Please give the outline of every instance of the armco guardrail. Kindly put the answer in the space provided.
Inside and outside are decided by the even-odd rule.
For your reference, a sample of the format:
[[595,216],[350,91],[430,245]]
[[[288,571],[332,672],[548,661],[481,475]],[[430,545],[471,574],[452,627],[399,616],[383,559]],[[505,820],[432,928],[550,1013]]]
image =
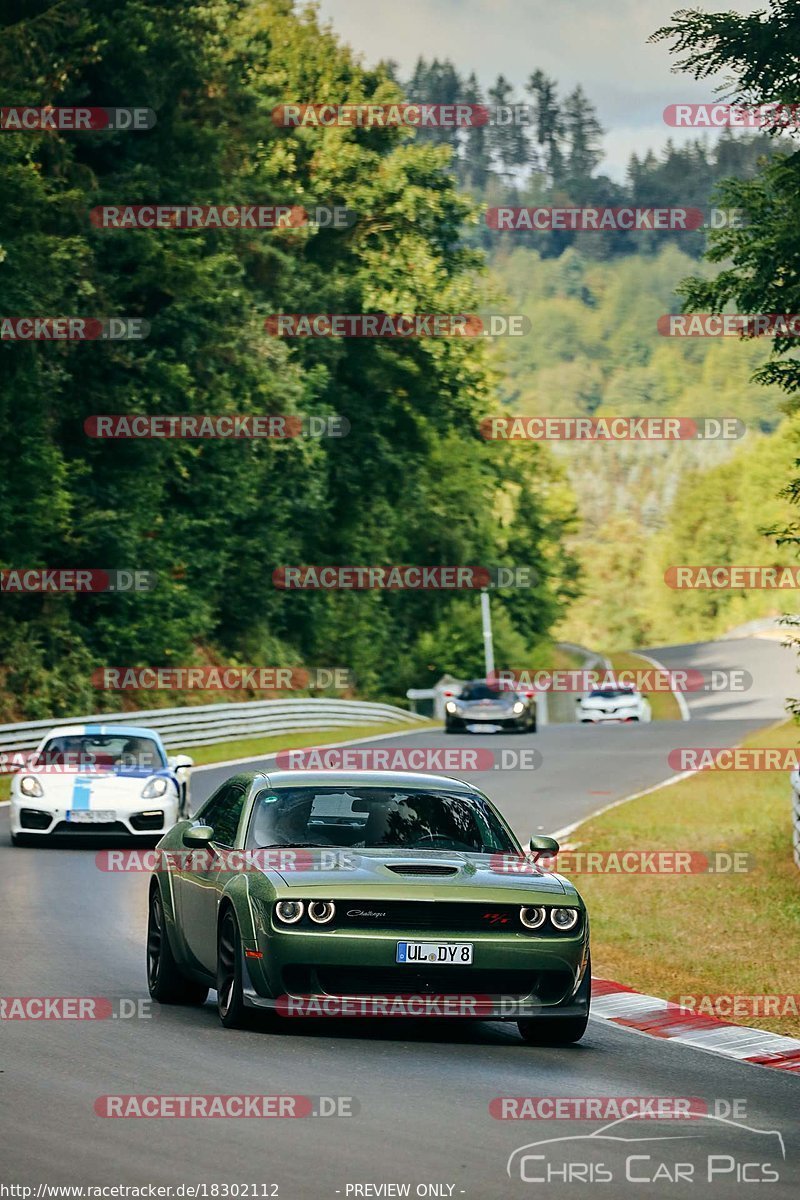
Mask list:
[[188,747],[237,740],[258,735],[333,729],[359,725],[394,722],[400,725],[420,722],[418,716],[388,704],[321,698],[300,698],[291,700],[272,700],[175,708],[52,719],[0,726],[0,753],[9,754],[34,749],[49,729],[59,725],[112,725],[116,723],[148,727],[157,730],[167,747]]

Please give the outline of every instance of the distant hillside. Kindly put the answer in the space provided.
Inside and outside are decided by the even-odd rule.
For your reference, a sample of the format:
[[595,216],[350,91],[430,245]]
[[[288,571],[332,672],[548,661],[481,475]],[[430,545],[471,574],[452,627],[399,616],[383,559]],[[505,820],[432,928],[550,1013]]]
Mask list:
[[519,249],[492,258],[493,282],[506,297],[509,311],[525,313],[533,325],[529,337],[496,339],[493,362],[501,377],[501,400],[508,412],[543,415],[737,417],[748,429],[741,442],[549,443],[565,466],[578,502],[582,527],[573,544],[583,568],[584,598],[576,602],[559,628],[562,638],[612,648],[676,638],[708,636],[744,620],[793,607],[792,594],[673,593],[663,584],[663,571],[672,562],[792,562],[789,550],[780,556],[761,529],[791,519],[789,505],[774,495],[797,453],[792,426],[773,434],[781,419],[781,393],[748,382],[754,369],[764,359],[768,345],[729,338],[669,339],[656,332],[659,315],[681,310],[673,290],[682,277],[698,270],[698,264],[673,245],[655,255],[596,262],[570,248],[557,259],[543,259],[534,251]]

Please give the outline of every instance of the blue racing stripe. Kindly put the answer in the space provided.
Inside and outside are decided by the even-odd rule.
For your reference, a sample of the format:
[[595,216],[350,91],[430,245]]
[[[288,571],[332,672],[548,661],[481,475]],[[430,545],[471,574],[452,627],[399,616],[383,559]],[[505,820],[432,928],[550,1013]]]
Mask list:
[[90,809],[92,778],[87,778],[77,777],[74,783],[71,801],[71,806],[72,810],[86,810]]

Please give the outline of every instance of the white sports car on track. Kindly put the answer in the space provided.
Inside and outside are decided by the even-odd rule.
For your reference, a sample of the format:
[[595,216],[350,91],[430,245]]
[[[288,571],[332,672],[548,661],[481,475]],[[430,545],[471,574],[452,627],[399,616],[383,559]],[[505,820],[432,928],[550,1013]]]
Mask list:
[[52,836],[72,835],[160,837],[188,812],[188,769],[194,764],[186,755],[168,758],[160,736],[149,728],[113,724],[64,726],[53,729],[17,770],[11,784],[11,839],[14,846]]
[[651,718],[651,709],[649,701],[633,687],[623,686],[609,686],[594,689],[580,699],[577,704],[577,720],[582,723],[593,723],[613,721],[620,722],[649,722]]

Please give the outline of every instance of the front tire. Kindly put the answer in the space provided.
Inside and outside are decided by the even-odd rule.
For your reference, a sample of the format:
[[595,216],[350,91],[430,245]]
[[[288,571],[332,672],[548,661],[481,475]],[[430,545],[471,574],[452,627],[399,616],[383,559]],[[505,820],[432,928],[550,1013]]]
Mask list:
[[584,1036],[588,1023],[591,992],[591,960],[589,959],[586,969],[575,999],[586,1002],[586,1011],[582,1016],[567,1017],[524,1018],[517,1022],[519,1032],[524,1041],[529,1045],[548,1046],[565,1046],[578,1042]]
[[170,944],[160,890],[157,885],[152,888],[149,910],[147,942],[147,968],[149,993],[152,998],[161,1004],[180,1004],[198,1006],[204,1003],[208,994],[208,987],[187,978],[179,969]]
[[244,1003],[242,976],[242,956],[241,939],[237,922],[232,907],[226,907],[218,929],[217,978],[217,1003],[218,1013],[223,1026],[230,1028],[242,1027],[247,1023],[248,1013]]

